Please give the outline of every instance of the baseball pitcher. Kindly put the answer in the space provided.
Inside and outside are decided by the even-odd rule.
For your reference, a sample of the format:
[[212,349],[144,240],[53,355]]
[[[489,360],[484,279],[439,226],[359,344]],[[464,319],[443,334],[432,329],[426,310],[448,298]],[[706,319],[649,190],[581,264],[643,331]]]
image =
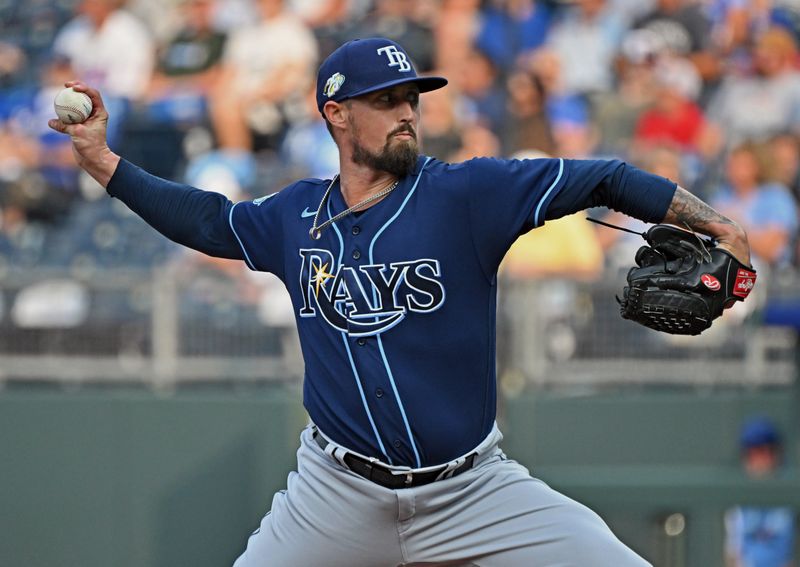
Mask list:
[[301,435],[296,465],[234,567],[387,567],[422,565],[501,567],[641,567],[649,564],[621,542],[594,512],[548,487],[503,453],[496,415],[495,320],[498,265],[516,237],[548,221],[591,207],[604,205],[651,223],[668,223],[685,228],[689,243],[700,232],[714,239],[707,244],[663,247],[666,237],[654,239],[654,250],[640,258],[625,299],[624,316],[664,330],[683,329],[704,305],[714,309],[702,315],[711,321],[730,302],[709,300],[714,290],[703,288],[702,275],[711,274],[728,297],[731,285],[754,281],[746,237],[742,229],[675,184],[618,161],[546,159],[525,160],[475,159],[454,165],[419,153],[420,94],[446,86],[446,78],[418,76],[404,48],[388,39],[372,38],[346,42],[322,63],[317,78],[317,104],[340,151],[340,172],[332,179],[304,179],[254,201],[233,203],[221,195],[157,178],[110,151],[105,138],[107,115],[99,92],[80,82],[66,83],[89,96],[95,108],[86,123],[69,125],[53,119],[49,127],[70,135],[78,164],[167,238],[210,255],[243,260],[251,270],[274,272],[284,283],[293,302],[305,363],[303,402],[312,421]]

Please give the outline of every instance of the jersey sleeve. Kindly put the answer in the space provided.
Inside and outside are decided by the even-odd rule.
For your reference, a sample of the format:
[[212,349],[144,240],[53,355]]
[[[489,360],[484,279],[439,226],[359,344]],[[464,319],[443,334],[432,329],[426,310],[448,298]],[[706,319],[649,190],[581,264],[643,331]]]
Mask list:
[[479,224],[491,224],[497,226],[491,228],[505,227],[504,231],[514,237],[543,223],[548,204],[564,185],[566,178],[563,159],[505,160],[489,158],[477,158],[468,163],[470,202],[474,214],[478,216]]
[[606,206],[648,222],[659,222],[664,218],[677,186],[674,182],[645,172],[618,160],[568,160],[553,158],[525,160],[507,160],[480,158],[467,163],[470,216],[476,249],[488,274],[493,274],[508,249],[520,235],[544,224],[545,220],[556,219],[594,206]]
[[562,159],[504,160],[489,158],[476,158],[467,163],[470,217],[475,247],[487,274],[493,274],[508,249],[518,236],[543,223],[548,206],[554,197],[564,186],[567,177]]
[[242,255],[227,222],[232,204],[223,195],[166,180],[153,175],[122,159],[119,163],[106,189],[111,196],[119,199],[144,220],[162,234],[175,242],[212,256],[234,259],[242,259]]
[[546,213],[546,220],[559,218],[589,208],[604,206],[649,223],[661,223],[667,213],[678,185],[670,180],[634,167],[620,160],[565,160],[565,169],[569,174],[569,181],[565,186],[550,202]]
[[282,220],[279,213],[281,202],[280,193],[273,194],[250,201],[245,201],[234,204],[230,210],[228,220],[231,229],[242,251],[246,263],[251,270],[271,272],[283,280],[284,272],[284,239],[282,235]]

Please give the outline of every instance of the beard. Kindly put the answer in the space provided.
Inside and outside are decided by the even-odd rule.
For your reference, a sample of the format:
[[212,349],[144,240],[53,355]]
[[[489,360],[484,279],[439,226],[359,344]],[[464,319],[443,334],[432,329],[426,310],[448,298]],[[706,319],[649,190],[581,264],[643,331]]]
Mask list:
[[417,162],[419,154],[419,148],[416,139],[395,141],[392,145],[393,136],[400,132],[409,132],[416,137],[416,133],[409,126],[399,128],[390,134],[387,141],[381,151],[376,154],[359,144],[357,135],[353,137],[352,148],[353,152],[352,159],[354,163],[368,166],[373,169],[389,173],[399,178],[406,176],[412,172]]

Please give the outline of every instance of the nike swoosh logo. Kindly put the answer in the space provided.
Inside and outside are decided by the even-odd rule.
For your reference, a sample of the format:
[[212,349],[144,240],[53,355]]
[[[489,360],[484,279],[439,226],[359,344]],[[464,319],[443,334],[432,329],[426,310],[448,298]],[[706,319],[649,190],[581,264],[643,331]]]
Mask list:
[[302,210],[301,215],[300,213],[301,218],[305,218],[312,217],[316,215],[316,211],[310,211],[307,206],[303,212]]

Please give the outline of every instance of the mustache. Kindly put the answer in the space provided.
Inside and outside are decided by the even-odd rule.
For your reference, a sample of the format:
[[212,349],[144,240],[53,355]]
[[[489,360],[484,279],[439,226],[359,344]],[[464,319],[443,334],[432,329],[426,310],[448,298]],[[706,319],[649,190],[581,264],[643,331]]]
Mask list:
[[410,124],[406,124],[399,127],[391,132],[387,137],[390,138],[400,133],[406,132],[410,134],[416,141],[417,135],[415,130]]

